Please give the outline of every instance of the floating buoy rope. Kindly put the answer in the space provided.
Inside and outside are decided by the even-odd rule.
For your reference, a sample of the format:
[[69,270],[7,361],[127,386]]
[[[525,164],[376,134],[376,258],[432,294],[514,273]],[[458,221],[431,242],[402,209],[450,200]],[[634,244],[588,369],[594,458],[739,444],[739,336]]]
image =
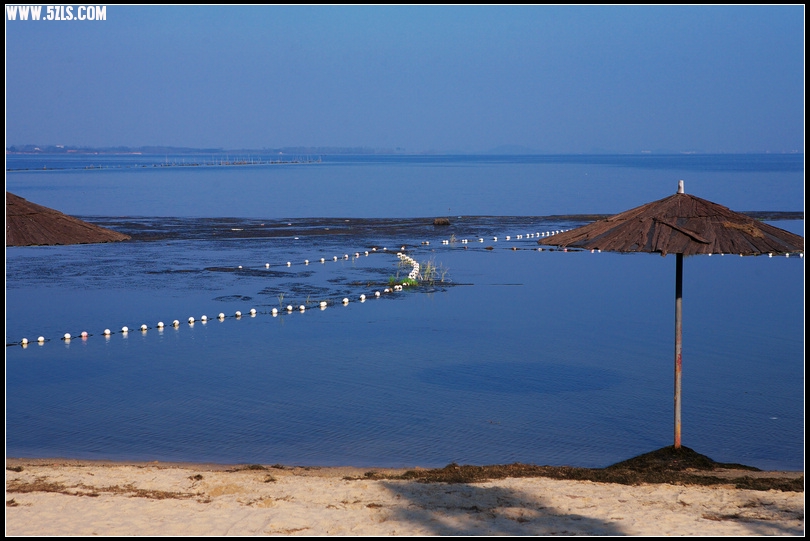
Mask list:
[[[422,275],[422,266],[417,260],[406,253],[408,246],[402,245],[400,251],[396,252],[399,264],[410,267],[407,279],[398,284],[370,293],[375,299],[381,298],[383,294],[391,294],[402,291],[407,287],[415,285],[431,277]],[[507,240],[529,240],[549,237],[566,231],[564,228],[542,232],[524,233],[502,236]],[[315,302],[322,311],[329,306],[339,303],[347,307],[351,301],[347,296],[338,301],[328,299]],[[441,239],[441,245],[448,246],[462,244],[465,251],[470,240],[466,238],[457,239],[454,234],[450,239]],[[387,248],[374,246],[369,250],[354,252],[353,259],[358,259],[371,253],[390,253]],[[76,334],[64,333],[59,339],[68,345],[75,336],[85,340],[93,335],[85,331]],[[583,250],[570,250],[566,248],[532,247],[531,250],[541,252],[579,252]],[[28,338],[23,338],[18,342],[5,344],[9,346],[21,346],[26,349],[29,344]],[[349,253],[344,253],[342,257],[332,256],[332,262],[349,260]],[[260,312],[277,318],[281,312],[275,307],[268,312]],[[41,346],[52,340],[43,336],[38,336],[36,343]],[[106,327],[101,334],[108,340],[115,333]],[[131,329],[124,325],[120,330],[120,334],[126,337]],[[222,322],[230,318],[220,311],[216,319]],[[165,327],[163,321],[158,321],[155,327],[162,333]],[[180,322],[176,318],[170,325],[179,332]],[[309,310],[304,303],[298,306],[298,312],[304,313]],[[145,323],[138,328],[145,335],[150,328]],[[260,313],[252,307],[248,312],[253,319]],[[190,316],[187,320],[190,328],[197,321],[194,316]],[[231,317],[238,320],[242,318],[242,312],[237,310]],[[286,308],[287,314],[292,314],[295,308],[290,303]],[[365,302],[368,296],[360,293],[358,299],[361,303]],[[479,243],[484,243],[484,237],[476,236],[472,238]],[[200,320],[204,325],[208,320],[207,315],[201,315]],[[505,250],[516,251],[520,249],[513,245]],[[327,257],[320,257],[319,261],[324,265],[327,261]],[[430,246],[430,241],[422,241],[420,246]],[[272,263],[266,262],[263,268],[270,269]],[[304,259],[302,265],[309,266],[310,260]],[[286,261],[286,267],[295,266],[291,261]],[[499,236],[492,236],[492,242],[498,242]],[[483,250],[494,250],[493,246],[485,246]],[[602,250],[590,250],[591,253],[600,253]],[[795,254],[784,253],[785,258]],[[798,258],[803,258],[803,253],[798,253]],[[243,265],[238,265],[237,269],[243,269]],[[767,257],[772,258],[774,254],[770,253]],[[310,304],[309,298],[306,304]]]

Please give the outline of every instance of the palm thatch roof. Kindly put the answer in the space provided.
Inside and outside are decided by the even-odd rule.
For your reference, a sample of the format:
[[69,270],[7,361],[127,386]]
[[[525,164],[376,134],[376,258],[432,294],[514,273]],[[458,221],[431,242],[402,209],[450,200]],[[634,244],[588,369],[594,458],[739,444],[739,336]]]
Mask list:
[[648,252],[665,254],[670,253],[687,255],[706,254],[731,254],[752,255],[803,252],[803,237],[754,219],[707,200],[684,193],[677,193],[666,198],[637,207],[594,223],[538,240],[538,244],[618,252]]
[[128,240],[130,236],[80,220],[49,208],[29,202],[25,199],[10,193],[6,191],[6,246],[64,245],[98,243]]

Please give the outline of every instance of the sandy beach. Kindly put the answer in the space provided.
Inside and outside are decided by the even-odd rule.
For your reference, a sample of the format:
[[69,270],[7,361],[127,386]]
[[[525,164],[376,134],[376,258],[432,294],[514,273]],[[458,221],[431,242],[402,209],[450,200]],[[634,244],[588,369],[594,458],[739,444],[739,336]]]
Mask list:
[[[543,477],[509,478],[471,483],[430,483],[380,478],[400,474],[405,470],[180,464],[6,459],[6,536],[63,535],[404,535],[804,535],[804,492],[738,489],[730,485],[703,486],[667,484],[631,485],[552,479]],[[760,475],[802,476],[803,472],[764,472]]]

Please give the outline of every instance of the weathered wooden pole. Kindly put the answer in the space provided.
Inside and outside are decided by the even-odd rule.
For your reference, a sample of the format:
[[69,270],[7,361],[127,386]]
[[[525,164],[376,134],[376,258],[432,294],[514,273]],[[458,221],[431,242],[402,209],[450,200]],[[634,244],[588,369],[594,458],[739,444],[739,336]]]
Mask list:
[[[683,275],[683,254],[679,253],[676,256],[676,275],[675,298],[675,357],[674,392],[674,449],[680,449],[681,445],[681,389],[682,367],[682,297]],[[683,180],[679,180],[677,193],[681,194],[684,193],[684,185]]]
[[681,388],[682,366],[682,288],[683,266],[683,254],[676,254],[676,275],[675,308],[675,372],[674,395],[674,448],[678,450],[681,446]]

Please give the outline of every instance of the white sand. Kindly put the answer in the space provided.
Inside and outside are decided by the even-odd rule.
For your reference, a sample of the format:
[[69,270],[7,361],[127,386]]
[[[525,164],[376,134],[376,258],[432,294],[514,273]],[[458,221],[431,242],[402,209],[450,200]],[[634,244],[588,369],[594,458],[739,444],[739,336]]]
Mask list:
[[[661,485],[631,486],[538,478],[509,479],[470,484],[425,483],[365,479],[363,469],[337,468],[309,469],[299,468],[231,471],[202,465],[124,464],[70,461],[51,462],[8,459],[6,475],[6,535],[118,535],[122,536],[163,535],[536,535],[804,535],[804,493],[742,490],[728,487],[704,487]],[[59,491],[20,492],[18,487],[31,487],[33,482]]]

